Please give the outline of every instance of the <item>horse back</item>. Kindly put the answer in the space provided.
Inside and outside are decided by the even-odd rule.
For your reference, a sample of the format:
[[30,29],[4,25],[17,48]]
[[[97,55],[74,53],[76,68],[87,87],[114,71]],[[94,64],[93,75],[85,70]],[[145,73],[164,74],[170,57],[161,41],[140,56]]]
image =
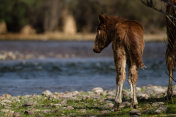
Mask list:
[[143,38],[144,32],[143,28],[138,22],[130,20],[125,20],[121,22],[119,22],[116,26],[116,30],[117,34],[116,34],[118,38],[121,42],[123,42],[124,45],[126,49],[126,52],[130,59],[135,62],[139,69],[140,68],[144,67],[144,65],[142,59],[143,52],[144,46],[144,40]]

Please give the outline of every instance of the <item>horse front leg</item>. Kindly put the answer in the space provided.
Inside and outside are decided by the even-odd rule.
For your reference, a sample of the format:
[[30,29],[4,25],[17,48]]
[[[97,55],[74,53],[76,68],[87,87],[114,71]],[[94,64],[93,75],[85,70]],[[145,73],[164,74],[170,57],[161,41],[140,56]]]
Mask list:
[[167,47],[166,56],[166,63],[169,73],[169,83],[167,93],[167,98],[168,100],[172,100],[173,93],[172,84],[173,72],[175,65],[175,57],[174,48],[173,50],[168,48]]
[[129,66],[128,71],[129,71],[128,76],[128,82],[130,86],[131,90],[131,96],[132,104],[133,108],[137,108],[138,103],[136,95],[136,89],[137,77],[138,77],[137,73],[137,69],[136,65],[131,65],[133,66]]
[[169,69],[169,83],[167,93],[167,98],[168,100],[172,100],[173,93],[172,84],[173,70],[171,69]]
[[120,105],[122,102],[122,94],[123,84],[125,80],[126,76],[125,68],[126,66],[126,57],[124,56],[122,57],[121,55],[121,59],[115,62],[117,74],[116,79],[116,90],[115,103],[114,110],[118,111],[119,109],[120,111]]

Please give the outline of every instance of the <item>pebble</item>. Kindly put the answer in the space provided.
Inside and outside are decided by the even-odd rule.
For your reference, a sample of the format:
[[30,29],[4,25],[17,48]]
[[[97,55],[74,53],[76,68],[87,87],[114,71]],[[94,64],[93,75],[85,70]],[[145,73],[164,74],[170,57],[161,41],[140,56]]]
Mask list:
[[[6,113],[10,113],[12,116],[16,117],[20,117],[20,113],[16,113],[10,110],[12,109],[11,104],[15,102],[17,102],[21,104],[21,105],[25,107],[30,107],[23,113],[30,115],[34,115],[34,111],[35,113],[37,112],[46,113],[55,112],[48,109],[44,109],[46,108],[35,110],[29,110],[31,105],[32,106],[38,102],[34,100],[46,99],[52,101],[49,99],[56,100],[60,103],[54,103],[54,100],[51,104],[44,105],[44,103],[42,107],[53,107],[57,109],[59,109],[63,107],[63,109],[69,110],[73,110],[74,109],[73,105],[68,105],[67,101],[70,100],[77,100],[82,103],[86,106],[89,106],[89,102],[83,103],[85,102],[81,102],[81,101],[88,100],[98,101],[98,103],[94,103],[93,106],[96,107],[108,108],[108,110],[107,110],[98,111],[104,113],[102,114],[107,114],[109,111],[110,113],[109,109],[113,108],[114,106],[115,90],[104,90],[100,87],[95,87],[97,88],[92,89],[92,91],[85,92],[77,91],[61,93],[56,93],[58,92],[52,93],[51,91],[47,90],[42,93],[42,95],[32,95],[18,96],[14,97],[8,94],[6,94],[2,95],[0,100],[0,104],[5,107],[5,109],[1,109],[0,112]],[[151,93],[153,93],[152,96],[162,95],[166,91],[166,87],[154,86],[150,85],[152,86],[148,86],[141,88],[137,88],[137,96],[139,99],[143,99],[147,100],[147,99],[151,98]],[[166,107],[164,102],[156,102],[152,103],[148,103],[149,106],[146,105],[143,110],[141,110],[144,113],[159,114],[167,111],[167,107]],[[129,112],[130,116],[140,116],[141,114],[140,110],[134,109]],[[131,103],[130,101],[123,101],[121,105],[122,109],[123,107],[127,108],[131,107]],[[131,97],[130,96],[130,91],[125,89],[124,91],[123,89],[123,93],[125,100],[126,100]],[[88,111],[84,108],[79,110],[81,113],[85,113]]]
[[2,97],[8,98],[13,97],[9,94],[3,94]]
[[107,96],[115,96],[115,93],[112,91],[107,91]]
[[4,113],[6,113],[10,111],[9,109],[1,109],[0,111]]
[[51,91],[47,90],[42,93],[44,96],[48,96],[53,95]]
[[145,114],[149,114],[154,112],[154,110],[152,109],[148,109],[143,112]]
[[70,110],[75,109],[71,106],[68,106],[64,109]]
[[16,112],[18,113],[14,113],[13,117],[21,117],[20,113]]
[[67,100],[66,99],[62,101],[61,104],[62,105],[66,105],[67,104]]
[[42,113],[48,113],[52,111],[48,109],[47,109],[41,110]]
[[163,105],[161,106],[157,109],[156,109],[155,113],[159,114],[167,111],[167,107]]
[[82,113],[86,113],[86,109],[82,109],[80,110]]
[[153,108],[154,107],[157,107],[161,105],[164,105],[164,102],[154,102],[156,103],[152,103]]
[[12,101],[10,100],[2,100],[1,103],[12,103]]
[[123,97],[127,99],[130,99],[130,95],[131,95],[130,91],[124,90],[122,90]]
[[103,89],[100,87],[95,87],[97,88],[93,88],[92,91],[98,94],[99,94],[103,93]]
[[34,104],[32,102],[28,102],[22,105],[22,106],[26,107],[31,106]]
[[33,115],[35,113],[33,111],[29,110],[25,110],[24,113],[25,114]]
[[176,90],[173,90],[173,96],[176,96]]
[[72,91],[72,96],[76,96],[80,94],[79,93],[78,91],[74,91],[73,93]]
[[139,110],[135,109],[134,109],[130,111],[130,115],[136,115],[140,116],[141,114],[141,112]]
[[150,87],[146,87],[146,89],[145,93],[147,93],[147,94],[152,96],[154,97],[156,97],[154,96],[159,97],[166,93],[167,89],[168,88],[157,86],[148,86]]
[[108,103],[104,106],[107,108],[111,108],[114,107],[114,104],[112,103]]
[[126,107],[131,107],[131,103],[127,101],[123,102],[122,103],[123,107],[128,108]]
[[136,94],[139,99],[145,99],[145,100],[149,99],[149,95],[144,93],[139,92]]
[[136,87],[136,91],[138,92],[142,90],[141,89],[140,87]]

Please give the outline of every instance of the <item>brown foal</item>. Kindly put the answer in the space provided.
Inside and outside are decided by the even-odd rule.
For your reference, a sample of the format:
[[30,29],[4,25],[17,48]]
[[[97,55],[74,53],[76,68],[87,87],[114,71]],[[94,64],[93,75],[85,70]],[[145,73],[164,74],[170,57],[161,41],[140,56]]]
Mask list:
[[128,82],[130,86],[131,90],[131,93],[132,105],[135,109],[138,103],[136,95],[136,84],[138,76],[138,72],[137,74],[139,68],[144,68],[144,65],[142,59],[143,52],[144,46],[143,34],[144,34],[143,28],[138,22],[130,20],[115,16],[108,16],[104,14],[101,15],[99,15],[99,23],[97,27],[97,33],[95,41],[93,50],[94,52],[99,53],[112,42],[112,48],[114,55],[114,60],[116,68],[117,75],[116,78],[116,90],[115,105],[115,109],[119,111],[119,107],[122,102],[122,92],[123,84],[125,80],[126,76],[126,70],[125,72],[126,64],[127,62],[128,68]]

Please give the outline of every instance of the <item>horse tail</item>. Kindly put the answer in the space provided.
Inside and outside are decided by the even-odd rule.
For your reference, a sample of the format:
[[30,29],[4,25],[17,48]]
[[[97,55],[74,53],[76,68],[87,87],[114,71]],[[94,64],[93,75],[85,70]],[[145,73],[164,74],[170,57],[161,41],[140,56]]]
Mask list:
[[130,62],[133,62],[134,64],[134,61],[138,69],[139,68],[144,69],[145,67],[145,66],[142,59],[144,46],[143,33],[144,32],[140,32],[144,30],[139,30],[139,29],[135,31],[133,30],[129,27],[129,28],[126,32],[124,38],[125,42],[124,44],[126,49],[127,55],[130,60]]

